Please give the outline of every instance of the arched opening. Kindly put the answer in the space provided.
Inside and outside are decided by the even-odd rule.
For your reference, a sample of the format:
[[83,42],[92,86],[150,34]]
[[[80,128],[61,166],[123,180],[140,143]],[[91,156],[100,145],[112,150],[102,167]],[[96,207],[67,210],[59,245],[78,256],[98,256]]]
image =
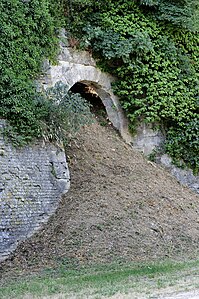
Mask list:
[[109,120],[106,109],[100,97],[94,88],[90,85],[88,85],[82,82],[76,82],[70,89],[70,91],[74,93],[79,93],[82,97],[88,101],[91,106],[91,111],[95,116],[99,123],[104,126],[112,124],[111,123]]
[[96,63],[92,57],[88,52],[82,51],[77,51],[71,48],[66,47],[62,47],[59,57],[59,63],[56,65],[49,65],[46,72],[47,76],[42,84],[45,86],[53,86],[57,82],[61,81],[67,85],[69,89],[72,89],[75,93],[77,83],[81,83],[88,86],[92,87],[96,92],[100,98],[106,110],[107,115],[110,121],[113,125],[120,133],[121,135],[127,143],[131,144],[132,140],[132,137],[129,133],[128,127],[129,125],[128,119],[125,116],[118,97],[113,93],[112,88],[112,84],[115,80],[115,78],[109,74],[102,71],[96,67]]

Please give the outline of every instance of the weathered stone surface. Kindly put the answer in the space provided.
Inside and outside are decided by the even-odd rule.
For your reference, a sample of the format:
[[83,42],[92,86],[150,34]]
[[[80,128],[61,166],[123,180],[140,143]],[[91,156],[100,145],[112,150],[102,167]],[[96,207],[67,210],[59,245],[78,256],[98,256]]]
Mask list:
[[143,122],[142,122],[137,126],[136,131],[136,133],[133,138],[133,147],[134,147],[140,151],[144,153],[143,154],[147,156],[153,152],[153,150],[160,146],[164,141],[164,135],[160,130],[153,128],[154,127],[150,124],[147,124]]
[[60,81],[68,85],[69,90],[75,83],[80,82],[92,87],[98,94],[102,101],[105,107],[108,116],[114,127],[118,129],[124,139],[128,143],[132,143],[132,137],[128,130],[128,121],[124,114],[122,109],[118,98],[113,94],[111,85],[115,78],[109,74],[101,71],[100,69],[96,67],[96,64],[89,52],[83,51],[78,51],[71,48],[66,47],[61,44],[60,54],[58,58],[58,65],[51,65],[46,61],[44,65],[45,77],[44,75],[41,81],[44,88],[51,86]]
[[[159,130],[154,129],[151,124],[146,124],[141,121],[136,130],[136,134],[133,136],[129,133],[128,126],[128,121],[122,109],[118,98],[113,94],[111,86],[112,82],[114,82],[115,78],[109,74],[103,72],[97,68],[95,60],[92,58],[91,54],[85,51],[78,51],[68,47],[66,34],[63,30],[61,37],[63,40],[60,45],[60,53],[58,59],[59,60],[58,65],[52,66],[46,62],[44,68],[46,72],[46,75],[43,80],[43,85],[47,87],[55,84],[56,82],[61,81],[68,85],[69,89],[77,82],[82,82],[93,88],[98,94],[106,108],[107,114],[114,127],[118,129],[125,141],[140,151],[146,156],[150,154],[164,142],[164,134]],[[181,183],[185,184],[196,191],[198,188],[198,179],[194,177],[190,170],[186,176],[182,170],[170,165],[169,168],[171,172]],[[163,160],[161,164],[165,164]]]
[[[5,259],[17,246],[19,242],[30,236],[37,230],[47,221],[49,217],[56,209],[62,194],[68,191],[70,183],[68,167],[66,161],[65,154],[62,148],[49,143],[40,142],[32,146],[27,146],[21,149],[14,148],[11,144],[6,144],[0,133],[0,260]],[[6,124],[0,120],[0,129]]]
[[[139,125],[135,136],[130,135],[128,128],[129,124],[127,119],[120,104],[118,97],[113,94],[111,85],[115,80],[115,78],[109,74],[101,71],[96,65],[96,63],[89,52],[85,51],[78,51],[66,46],[68,42],[61,43],[60,52],[58,59],[58,65],[54,66],[50,65],[47,61],[44,65],[44,69],[46,73],[42,82],[44,88],[52,86],[57,82],[61,81],[66,84],[67,84],[69,89],[76,83],[80,82],[92,87],[97,93],[101,99],[105,107],[109,119],[115,128],[119,130],[120,134],[127,143],[131,144],[146,155],[150,154],[156,146],[160,145],[163,139],[163,137],[160,131],[154,131],[150,126],[143,123]],[[66,38],[63,32],[62,38]]]
[[153,149],[161,144],[163,137],[160,131],[155,131],[148,125],[142,123],[138,126],[135,137],[129,133],[129,123],[120,104],[118,97],[113,94],[111,85],[115,80],[115,78],[109,74],[101,71],[96,65],[96,63],[89,52],[85,51],[78,51],[67,46],[67,37],[64,31],[61,36],[63,40],[60,45],[60,53],[58,57],[58,65],[54,66],[50,65],[47,61],[44,64],[45,75],[42,80],[44,88],[51,86],[60,81],[68,85],[69,90],[75,83],[80,82],[92,87],[97,93],[101,99],[105,107],[109,119],[115,128],[119,130],[120,134],[127,143],[132,145],[140,151],[147,155],[151,153]]
[[172,164],[172,159],[166,154],[165,154],[161,156],[160,160],[161,164],[165,166],[170,172],[173,176],[175,176],[180,183],[186,186],[187,186],[194,191],[194,192],[199,193],[199,176],[194,176],[192,170],[188,169],[183,169],[179,168]]

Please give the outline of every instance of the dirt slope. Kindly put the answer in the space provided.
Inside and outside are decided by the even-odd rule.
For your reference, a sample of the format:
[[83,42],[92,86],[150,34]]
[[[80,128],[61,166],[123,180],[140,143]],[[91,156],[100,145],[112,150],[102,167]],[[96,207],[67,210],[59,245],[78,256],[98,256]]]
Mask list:
[[116,259],[135,261],[168,258],[193,257],[198,248],[199,234],[199,197],[181,185],[163,169],[143,158],[141,154],[137,152],[123,142],[115,131],[110,127],[101,127],[98,123],[86,128],[84,128],[67,151],[70,166],[72,183],[70,191],[62,200],[56,213],[42,230],[26,242],[20,245],[14,255],[2,265],[2,270],[15,266],[22,268],[53,265],[61,260],[66,262],[72,260],[82,263],[110,262]]

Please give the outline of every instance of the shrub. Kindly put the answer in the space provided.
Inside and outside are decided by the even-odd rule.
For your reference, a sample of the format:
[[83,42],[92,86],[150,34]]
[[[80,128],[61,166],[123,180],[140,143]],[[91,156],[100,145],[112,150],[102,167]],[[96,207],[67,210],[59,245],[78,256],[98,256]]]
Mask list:
[[70,137],[74,136],[77,131],[83,126],[92,123],[94,118],[90,110],[90,104],[83,98],[78,94],[73,93],[67,89],[69,87],[61,82],[57,82],[55,86],[48,89],[42,94],[41,99],[41,107],[45,108],[44,110],[44,114],[42,118],[42,134],[44,138],[52,141],[55,140],[59,142],[66,142]]

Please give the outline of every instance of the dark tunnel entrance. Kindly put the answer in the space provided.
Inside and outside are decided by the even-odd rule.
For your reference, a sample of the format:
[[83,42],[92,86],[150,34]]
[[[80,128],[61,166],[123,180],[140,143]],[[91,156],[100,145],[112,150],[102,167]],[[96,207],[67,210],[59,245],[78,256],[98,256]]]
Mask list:
[[97,93],[92,87],[81,82],[76,82],[70,89],[70,91],[74,93],[79,93],[82,97],[88,101],[91,106],[90,110],[95,116],[101,125],[106,125],[110,124],[105,107],[101,99]]

